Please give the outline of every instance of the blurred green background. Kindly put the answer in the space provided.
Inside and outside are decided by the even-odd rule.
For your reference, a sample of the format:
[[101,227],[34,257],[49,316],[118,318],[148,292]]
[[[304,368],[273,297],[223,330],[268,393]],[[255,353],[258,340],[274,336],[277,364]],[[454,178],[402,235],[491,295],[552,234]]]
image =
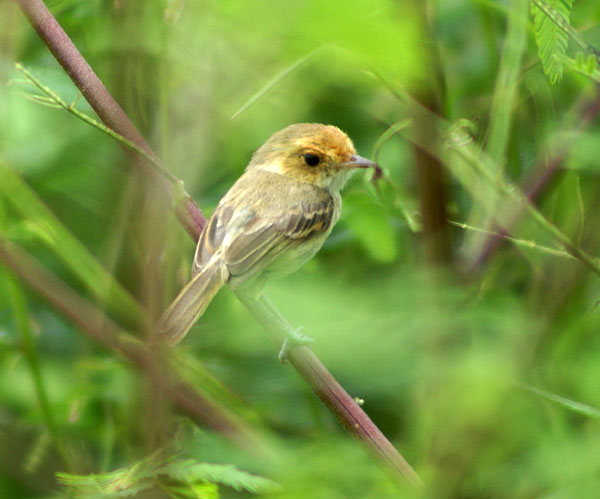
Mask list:
[[[377,141],[391,125],[407,118],[404,91],[453,123],[468,128],[473,147],[485,150],[514,185],[532,185],[559,162],[555,174],[536,200],[541,214],[592,255],[598,254],[600,214],[600,137],[597,118],[598,84],[570,70],[554,85],[543,72],[526,3],[517,1],[265,0],[112,0],[55,0],[46,3],[92,67],[164,161],[207,215],[243,170],[253,152],[276,130],[296,121],[337,124],[351,136],[360,155],[377,157],[395,188],[380,197],[362,172],[345,188],[343,216],[321,252],[294,275],[269,285],[266,292],[289,320],[315,339],[313,349],[351,395],[364,399],[364,409],[427,483],[429,497],[600,497],[600,276],[578,261],[540,248],[564,249],[525,213],[511,231],[517,242],[506,242],[475,267],[487,236],[475,229],[500,230],[493,224],[515,209],[502,195],[481,201],[478,184],[444,170],[442,205],[449,220],[470,226],[448,225],[439,241],[412,229],[404,213],[427,225],[423,157],[401,131],[376,149]],[[283,488],[268,494],[283,497],[397,497],[401,492],[363,447],[349,437],[289,365],[279,364],[276,348],[231,292],[223,289],[177,351],[182,372],[246,425],[261,444],[245,449],[175,413],[129,362],[81,335],[77,328],[0,266],[0,497],[41,497],[73,491],[57,484],[54,472],[99,473],[129,467],[158,449],[204,463],[229,464],[279,483]],[[155,318],[187,281],[194,247],[158,192],[115,141],[69,114],[27,99],[35,91],[13,65],[18,61],[65,100],[94,115],[13,2],[0,2],[0,227],[2,239],[16,242],[88,299],[105,306],[88,284],[98,276],[60,232],[82,243],[82,251],[97,262]],[[596,0],[581,0],[573,6],[570,22],[587,42],[600,48],[600,6]],[[106,310],[126,328],[129,301]],[[445,244],[443,264],[427,249],[430,244]],[[190,491],[180,497],[215,497],[216,490]],[[245,495],[222,485],[221,497]],[[152,489],[139,494],[159,498],[166,490]],[[566,52],[572,56],[578,49],[570,40]]]

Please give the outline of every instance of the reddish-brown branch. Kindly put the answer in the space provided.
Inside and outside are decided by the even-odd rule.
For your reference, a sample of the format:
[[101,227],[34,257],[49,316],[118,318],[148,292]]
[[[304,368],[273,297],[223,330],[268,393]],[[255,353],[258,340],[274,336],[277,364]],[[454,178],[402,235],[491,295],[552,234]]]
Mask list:
[[[160,161],[127,115],[111,95],[49,10],[41,0],[14,0],[20,7],[33,27],[105,125],[132,142],[159,163]],[[192,199],[186,196],[181,201],[175,196],[171,185],[165,179],[161,179],[164,193],[170,200],[174,200],[178,203],[175,211],[182,225],[193,238],[198,238],[204,226],[205,218],[200,210]]]
[[120,106],[112,97],[87,62],[82,56],[54,17],[42,1],[15,0],[19,5],[40,37],[98,115],[106,125],[133,142],[151,156],[155,157],[154,153]]
[[99,309],[83,298],[43,267],[20,247],[0,238],[0,261],[24,282],[83,331],[91,338],[104,346],[115,350],[134,363],[141,370],[151,377],[161,389],[183,413],[199,423],[204,424],[225,435],[249,447],[248,432],[191,387],[182,382],[174,380],[171,374],[158,367],[150,350],[142,344],[127,338],[127,334],[123,331]]
[[356,401],[342,387],[310,349],[306,347],[298,347],[290,353],[290,360],[319,397],[332,411],[347,430],[355,435],[362,441],[367,442],[376,455],[393,470],[401,475],[413,485],[420,486],[421,482],[419,477],[403,457],[389,441],[381,431],[358,405]]
[[[14,0],[21,8],[36,31],[97,113],[104,123],[154,156],[153,152],[118,104],[114,100],[41,0]],[[304,347],[292,350],[290,357],[291,364],[295,367],[316,393],[350,432],[362,441],[380,458],[396,472],[398,476],[412,484],[420,483],[418,476],[366,414],[337,382],[309,348]],[[176,204],[175,211],[182,225],[194,240],[198,238],[206,220],[191,198],[184,198],[183,202]],[[178,391],[171,394],[173,400],[183,406],[187,399]],[[166,183],[171,199],[177,198],[171,190],[171,186]],[[122,352],[123,345],[115,344],[115,348]],[[50,297],[45,295],[50,302],[54,304]],[[56,304],[60,311],[67,312]],[[36,288],[39,292],[44,293],[42,289]],[[277,335],[281,336],[282,332],[278,330]],[[229,427],[223,431],[232,431]]]
[[[442,161],[430,152],[436,149],[436,122],[427,115],[421,115],[418,119],[414,119],[416,130],[421,137],[421,144],[413,143],[415,162],[415,176],[417,180],[424,247],[427,262],[431,264],[450,264],[452,260],[452,255],[448,229],[448,223],[446,209],[446,174]],[[423,34],[423,53],[426,60],[430,61],[429,79],[421,84],[414,98],[426,108],[436,115],[441,115],[445,90],[445,83],[438,52],[434,37],[426,11],[427,7],[426,2],[416,1],[415,6],[419,16],[419,20]]]
[[[561,172],[563,163],[568,155],[572,142],[562,144],[560,148],[549,161],[543,160],[535,168],[530,180],[526,181],[524,190],[530,202],[535,202],[544,193],[546,189]],[[482,268],[485,264],[499,248],[509,233],[511,227],[515,225],[524,210],[520,210],[508,224],[494,235],[490,235],[484,243],[481,250],[470,265],[470,272],[476,271]],[[594,99],[585,99],[578,111],[579,123],[578,130],[581,131],[588,127],[600,112],[600,86]]]

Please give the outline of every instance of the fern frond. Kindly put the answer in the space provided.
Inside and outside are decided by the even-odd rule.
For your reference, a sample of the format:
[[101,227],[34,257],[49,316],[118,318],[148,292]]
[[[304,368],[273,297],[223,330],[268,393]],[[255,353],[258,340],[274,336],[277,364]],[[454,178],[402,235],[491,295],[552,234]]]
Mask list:
[[538,47],[538,52],[545,73],[553,84],[561,80],[563,72],[563,64],[560,58],[566,54],[568,35],[572,29],[569,23],[569,16],[575,0],[531,0],[531,13],[533,21],[536,43]]
[[204,463],[198,463],[192,460],[170,462],[161,469],[161,473],[179,482],[190,484],[190,485],[198,482],[205,482],[221,484],[239,491],[245,491],[257,494],[278,491],[281,487],[269,479],[242,471],[231,465],[223,465]]
[[189,485],[165,484],[159,482],[159,486],[168,494],[168,496],[174,499],[219,499],[220,496],[218,486],[212,483],[202,482]]
[[598,67],[598,58],[593,54],[588,54],[586,58],[582,52],[578,52],[575,59],[565,56],[559,58],[560,62],[574,72],[582,75],[600,84],[600,70]]
[[280,486],[269,479],[242,471],[231,465],[200,463],[190,460],[161,459],[156,452],[149,457],[108,473],[83,475],[57,473],[57,478],[60,483],[69,488],[70,495],[83,498],[102,497],[129,497],[149,488],[160,487],[172,497],[181,498],[218,498],[218,484],[238,490],[258,494],[280,491]]
[[145,459],[135,462],[129,466],[108,473],[81,475],[62,473],[56,473],[58,482],[70,489],[70,495],[78,498],[123,497],[133,496],[141,491],[154,486],[154,479],[162,463],[156,461],[156,454]]

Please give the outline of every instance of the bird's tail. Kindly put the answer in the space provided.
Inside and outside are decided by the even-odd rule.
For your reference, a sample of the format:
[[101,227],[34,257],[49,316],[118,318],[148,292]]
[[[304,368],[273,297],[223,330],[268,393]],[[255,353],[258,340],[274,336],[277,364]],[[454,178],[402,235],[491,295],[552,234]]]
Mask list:
[[211,301],[226,281],[228,277],[227,269],[219,258],[212,258],[181,291],[175,299],[165,311],[160,318],[157,325],[157,334],[169,344],[176,344],[186,335],[188,331],[205,310]]

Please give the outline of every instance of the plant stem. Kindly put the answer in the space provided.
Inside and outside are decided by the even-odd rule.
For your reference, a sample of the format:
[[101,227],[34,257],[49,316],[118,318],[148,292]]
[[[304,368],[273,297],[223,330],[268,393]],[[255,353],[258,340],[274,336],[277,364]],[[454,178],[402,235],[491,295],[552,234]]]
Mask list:
[[246,447],[257,448],[256,444],[242,425],[231,418],[190,386],[175,380],[171,372],[154,362],[153,351],[146,345],[137,341],[124,331],[99,309],[83,298],[72,289],[43,267],[20,247],[0,237],[0,261],[31,288],[71,321],[77,325],[80,330],[99,343],[115,350],[134,363],[138,368],[152,379],[156,384],[175,404],[179,409],[193,420],[208,426]]
[[[163,165],[119,104],[114,99],[86,61],[57,21],[41,0],[14,0],[19,6],[35,30],[43,41],[105,125],[112,130],[134,144],[157,163]],[[194,202],[187,194],[175,192],[169,182],[163,181],[161,185],[164,193],[175,205],[174,210],[180,222],[192,237],[196,236],[202,231],[205,220],[201,211]]]
[[49,401],[46,389],[41,372],[39,358],[35,345],[32,332],[24,294],[19,283],[12,275],[5,272],[9,289],[9,294],[16,322],[17,328],[20,334],[22,350],[27,362],[31,374],[35,392],[41,411],[44,422],[57,450],[65,465],[70,470],[75,470],[73,463],[59,433]]
[[527,31],[528,12],[529,0],[512,0],[509,11],[507,31],[502,51],[502,55],[491,106],[490,114],[489,135],[485,151],[494,159],[499,170],[498,174],[502,174],[508,139],[510,132],[514,104],[517,96],[518,85],[517,85],[522,55],[525,48]]
[[[532,203],[541,196],[547,187],[552,181],[561,171],[561,166],[567,157],[570,149],[572,145],[572,141],[561,144],[560,149],[553,156],[550,160],[542,159],[534,170],[536,173],[532,180],[525,182],[528,202]],[[522,210],[521,210],[495,235],[491,235],[483,244],[481,250],[473,260],[473,262],[470,266],[471,271],[477,270],[483,266],[499,248],[503,237],[507,236],[511,228],[517,221]],[[600,112],[600,88],[592,99],[585,99],[578,112],[577,127],[577,131],[583,131],[590,125]]]
[[545,218],[541,212],[534,206],[518,187],[507,184],[503,179],[496,176],[476,157],[469,151],[457,149],[457,153],[464,159],[464,161],[470,164],[501,193],[508,198],[516,202],[518,206],[522,206],[537,224],[537,225],[548,233],[562,245],[568,253],[585,264],[598,275],[600,275],[600,262],[585,251],[577,246],[557,227]]
[[[431,120],[435,127],[446,140],[444,149],[438,146],[427,149],[431,154],[435,154],[452,172],[460,180],[464,178],[462,166],[468,165],[470,180],[481,180],[483,186],[487,188],[489,192],[503,194],[505,200],[511,201],[514,212],[526,211],[541,228],[559,242],[568,253],[585,264],[600,276],[600,261],[592,256],[572,242],[561,230],[545,218],[543,214],[534,206],[528,196],[523,193],[520,188],[498,174],[498,170],[492,158],[485,154],[471,142],[458,140],[450,135],[452,128],[446,121],[433,113],[387,79],[379,75],[395,94],[406,108],[406,112],[417,120],[424,119]],[[411,141],[422,147],[427,147],[427,142],[417,133],[409,128],[404,129],[403,134]],[[587,120],[596,115],[588,109],[584,115]],[[502,223],[505,231],[515,217],[513,216],[510,221]],[[453,162],[452,153],[456,155],[460,165]],[[472,194],[477,195],[476,186],[472,185]],[[434,143],[440,142],[440,137],[436,137]]]
[[[294,346],[289,350],[288,360],[300,374],[317,395],[334,414],[346,429],[360,440],[367,444],[368,448],[396,474],[400,474],[407,482],[414,486],[419,486],[423,485],[418,475],[354,400],[335,379],[309,347],[305,346]],[[281,346],[287,335],[294,334],[295,330],[274,306],[266,296],[262,295],[257,299],[240,291],[236,291],[238,298],[263,326],[275,344]]]

